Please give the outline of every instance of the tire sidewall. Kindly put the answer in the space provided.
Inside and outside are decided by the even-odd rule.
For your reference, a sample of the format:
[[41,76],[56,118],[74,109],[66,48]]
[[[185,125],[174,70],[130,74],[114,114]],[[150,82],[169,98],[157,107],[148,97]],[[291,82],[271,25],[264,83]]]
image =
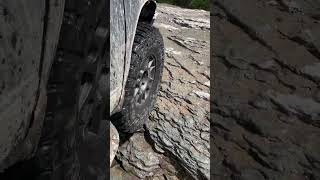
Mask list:
[[[130,128],[129,131],[133,132],[142,127],[145,122],[148,118],[149,113],[152,109],[155,102],[161,79],[163,70],[164,56],[164,51],[163,40],[161,35],[158,29],[152,27],[153,29],[141,42],[133,45],[133,51],[131,59],[130,71],[128,76],[128,80],[126,84],[125,91],[125,96],[122,113],[126,125],[127,126],[123,128]],[[149,56],[153,56],[155,59],[155,69],[154,80],[150,90],[150,94],[144,104],[137,106],[134,100],[133,95],[134,93],[133,88],[137,82],[134,80],[138,78],[139,71],[143,69],[143,66],[147,64]]]

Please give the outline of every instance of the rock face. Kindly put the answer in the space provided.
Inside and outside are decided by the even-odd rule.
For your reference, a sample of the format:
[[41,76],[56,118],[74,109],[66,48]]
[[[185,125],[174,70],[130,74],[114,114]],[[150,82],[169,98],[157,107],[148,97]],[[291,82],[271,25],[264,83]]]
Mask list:
[[119,140],[120,141],[118,132],[114,125],[110,122],[110,165],[111,165],[117,152],[119,144]]
[[181,165],[187,174],[195,179],[209,179],[210,160],[209,145],[209,126],[209,85],[210,79],[209,68],[210,60],[209,56],[210,44],[209,31],[210,27],[209,16],[209,12],[198,10],[191,10],[160,5],[155,26],[159,27],[164,37],[166,52],[165,68],[159,95],[155,107],[155,109],[150,118],[147,128],[153,142],[173,158],[177,163]]
[[231,0],[219,0],[212,3],[211,23],[213,27],[211,44],[212,50],[211,59],[213,71],[213,79],[214,83],[210,89],[214,92],[212,109],[211,128],[211,154],[212,158],[211,167],[211,172],[213,179],[241,179],[245,180],[264,179],[274,180],[281,179],[320,179],[320,126],[319,122],[320,118],[319,88],[320,34],[319,2],[315,1],[291,0],[270,0],[266,1],[250,0],[235,1]]
[[160,178],[158,179],[170,178],[174,178],[177,172],[174,166],[170,163],[168,158],[161,153],[155,151],[151,145],[146,141],[143,133],[137,133],[131,137],[128,141],[121,145],[119,149],[119,154],[118,152],[117,157],[121,162],[122,166],[126,172],[130,172],[133,176],[132,177],[143,179],[152,177],[153,179]]
[[130,140],[120,147],[119,151],[119,155],[118,158],[120,159],[125,170],[131,172],[136,175],[140,178],[144,178],[148,176],[153,176],[157,173],[161,173],[160,164],[160,155],[159,157],[157,153],[155,153],[150,145],[144,141],[144,135],[142,134],[136,134],[130,138]]
[[209,148],[209,103],[210,96],[209,91],[210,82],[209,65],[210,35],[209,31],[210,23],[210,16],[209,12],[200,10],[190,10],[167,5],[159,4],[157,11],[157,18],[154,25],[160,29],[164,39],[166,56],[165,59],[164,71],[160,89],[154,109],[150,117],[150,121],[146,125],[146,130],[144,134],[138,133],[132,136],[128,141],[121,145],[117,154],[117,160],[120,165],[114,166],[111,170],[112,179],[168,179],[172,180],[181,179],[209,179],[210,159]]

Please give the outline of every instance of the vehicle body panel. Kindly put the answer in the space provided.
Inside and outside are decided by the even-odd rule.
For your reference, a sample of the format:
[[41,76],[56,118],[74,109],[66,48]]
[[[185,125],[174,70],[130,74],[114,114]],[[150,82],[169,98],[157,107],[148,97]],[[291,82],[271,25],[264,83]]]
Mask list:
[[[114,49],[116,48],[111,48],[111,70],[110,105],[110,114],[121,110],[122,101],[125,94],[124,90],[127,79],[129,74],[131,58],[132,48],[136,31],[137,26],[141,11],[146,3],[155,3],[155,1],[149,0],[123,0],[124,5],[122,6],[124,13],[122,14],[125,18],[125,44],[119,44],[119,42],[111,41],[111,47],[119,47],[124,48],[124,50]],[[111,22],[116,22],[118,18],[119,18],[115,12],[114,7],[111,6]],[[111,39],[117,39],[114,37],[121,36],[118,32],[114,31],[114,29],[111,29],[110,34]],[[122,75],[122,77],[117,77],[113,73]],[[118,0],[111,0],[111,2],[120,1]],[[112,67],[117,67],[115,66],[119,66],[113,70],[112,71]],[[123,52],[125,52],[124,57]]]
[[113,111],[121,96],[122,81],[123,77],[123,73],[125,58],[125,46],[126,42],[125,35],[126,31],[125,26],[125,17],[124,4],[123,0],[111,0],[110,5],[110,16],[114,18],[110,18],[110,24],[112,24],[110,27],[110,113]]
[[[21,1],[15,0],[0,0],[0,58],[1,62],[0,67],[0,163],[0,172],[9,166],[20,160],[30,157],[34,151],[41,133],[41,128],[44,116],[46,101],[46,85],[55,50],[59,35],[64,5],[64,0],[48,0],[49,5],[46,5],[46,1],[38,0]],[[44,18],[48,18],[47,22]]]
[[[57,47],[63,15],[65,0],[31,0],[27,1],[9,0],[0,0],[0,172],[16,162],[31,157],[35,151],[41,134],[41,130],[45,114],[46,103],[47,99],[46,94],[46,87],[51,67]],[[130,68],[131,53],[137,24],[141,10],[146,3],[151,0],[110,0],[111,4],[110,10],[111,18],[110,36],[111,44],[110,61],[111,65],[110,76],[110,108],[111,112],[120,107],[124,94],[124,88]]]

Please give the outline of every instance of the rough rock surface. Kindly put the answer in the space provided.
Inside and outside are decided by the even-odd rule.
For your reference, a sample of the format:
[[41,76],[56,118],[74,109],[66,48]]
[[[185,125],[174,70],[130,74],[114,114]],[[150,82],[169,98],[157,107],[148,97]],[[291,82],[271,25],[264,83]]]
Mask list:
[[114,125],[110,122],[110,165],[111,165],[117,152],[119,145],[119,143],[120,141],[118,132]]
[[166,56],[163,76],[160,90],[155,107],[146,126],[146,130],[144,134],[138,133],[133,136],[126,142],[120,146],[117,156],[117,160],[118,164],[112,167],[111,172],[112,179],[135,179],[139,178],[144,179],[208,179],[210,166],[209,143],[209,100],[210,72],[209,65],[210,35],[209,31],[210,23],[210,13],[202,10],[190,10],[168,5],[159,4],[157,11],[157,18],[154,25],[160,29],[164,39]]
[[[113,176],[118,178],[126,176],[132,179],[144,179],[148,178],[157,179],[175,179],[178,173],[175,167],[171,163],[169,159],[160,152],[155,149],[147,142],[144,133],[137,133],[132,136],[128,141],[121,145],[118,151],[117,157],[121,164],[124,170],[132,174],[131,176],[122,172],[118,165],[116,167]],[[115,176],[116,173],[119,176]]]
[[209,100],[210,96],[209,92],[210,76],[209,70],[210,60],[209,56],[210,44],[210,16],[209,12],[200,10],[193,10],[164,6],[159,6],[157,20],[155,25],[160,28],[163,35],[166,49],[166,58],[164,74],[162,80],[160,91],[154,110],[147,125],[148,132],[156,145],[162,149],[174,159],[183,167],[187,174],[196,179],[208,179],[210,166],[209,139],[210,136],[209,131]]
[[320,104],[319,100],[320,84],[319,74],[320,70],[320,26],[319,1],[311,0],[307,1],[299,0],[268,0],[264,1],[252,0],[220,0],[213,2],[211,17],[212,30],[212,63],[214,84],[212,86],[213,96],[211,138],[211,153],[212,157],[211,172],[213,179],[241,179],[245,180],[266,179],[270,180],[287,179],[320,179]]

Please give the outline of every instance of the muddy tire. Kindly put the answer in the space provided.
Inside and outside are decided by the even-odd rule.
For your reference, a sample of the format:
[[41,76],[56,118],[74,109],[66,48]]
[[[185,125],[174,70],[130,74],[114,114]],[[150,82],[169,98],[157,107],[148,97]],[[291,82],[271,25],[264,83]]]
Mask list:
[[133,45],[130,69],[127,82],[125,88],[125,94],[124,101],[120,117],[114,120],[114,124],[121,133],[132,133],[142,128],[148,118],[150,112],[153,108],[157,94],[159,90],[159,86],[163,71],[164,55],[164,49],[163,40],[159,30],[148,23],[140,22],[139,21]]

